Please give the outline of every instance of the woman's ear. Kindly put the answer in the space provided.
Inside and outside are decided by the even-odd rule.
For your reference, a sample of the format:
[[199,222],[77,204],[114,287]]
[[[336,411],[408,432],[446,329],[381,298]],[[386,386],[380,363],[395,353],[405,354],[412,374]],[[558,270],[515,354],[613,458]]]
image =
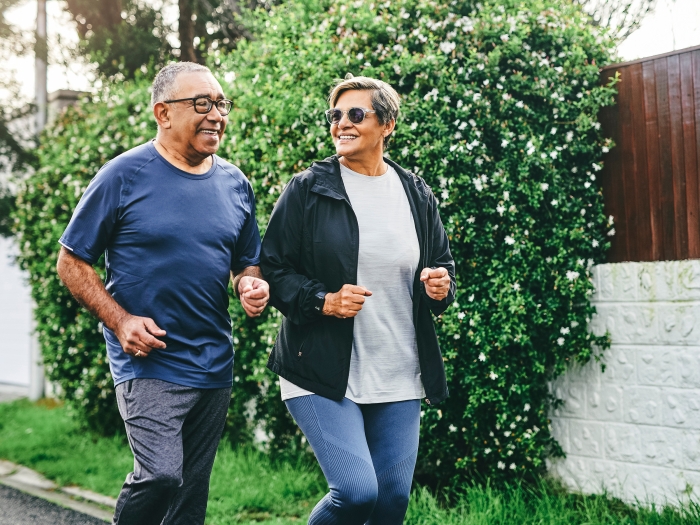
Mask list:
[[169,114],[169,110],[168,105],[162,102],[159,102],[154,105],[153,109],[153,113],[158,125],[162,129],[169,129],[171,126],[171,122]]
[[386,124],[385,123],[385,128],[383,132],[383,136],[386,137],[388,136],[394,131],[396,123],[395,119],[392,119],[391,121]]

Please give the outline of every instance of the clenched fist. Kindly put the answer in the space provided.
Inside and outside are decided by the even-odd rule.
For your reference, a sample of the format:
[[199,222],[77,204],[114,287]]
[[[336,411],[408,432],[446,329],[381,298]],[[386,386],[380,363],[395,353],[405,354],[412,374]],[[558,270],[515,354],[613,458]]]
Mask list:
[[426,294],[431,298],[439,301],[443,299],[448,295],[451,283],[451,280],[447,269],[440,267],[432,269],[430,268],[425,268],[421,271],[420,280],[425,283]]
[[322,311],[323,315],[334,316],[340,318],[348,318],[356,316],[362,308],[366,297],[372,296],[372,292],[361,286],[348,284],[345,284],[337,293],[328,293],[325,297],[325,303]]

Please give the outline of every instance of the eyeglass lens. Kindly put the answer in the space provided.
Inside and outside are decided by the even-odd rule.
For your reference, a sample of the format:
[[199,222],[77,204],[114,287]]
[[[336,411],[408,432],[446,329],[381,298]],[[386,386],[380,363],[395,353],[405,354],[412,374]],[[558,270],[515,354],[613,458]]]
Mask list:
[[228,100],[223,100],[213,101],[207,97],[196,98],[194,102],[195,112],[202,114],[209,113],[207,112],[211,111],[213,105],[216,105],[217,109],[222,116],[226,116],[230,111],[232,106],[232,102]]
[[[350,108],[347,112],[348,119],[352,124],[357,124],[361,123],[364,119],[366,114],[364,108]],[[326,112],[328,120],[330,124],[335,124],[339,123],[342,118],[343,112],[342,110],[333,108]]]

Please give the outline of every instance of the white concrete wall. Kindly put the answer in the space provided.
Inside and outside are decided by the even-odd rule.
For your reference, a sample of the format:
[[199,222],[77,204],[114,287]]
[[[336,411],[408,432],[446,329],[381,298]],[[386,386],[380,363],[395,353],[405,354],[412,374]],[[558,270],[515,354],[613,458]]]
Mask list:
[[700,260],[667,262],[606,264],[593,268],[596,293],[592,299],[599,314],[592,320],[591,328],[598,336],[609,330],[613,345],[605,354],[606,371],[601,373],[600,364],[593,363],[573,369],[554,384],[555,393],[566,402],[552,417],[553,433],[567,454],[567,459],[553,461],[550,471],[562,479],[570,488],[588,493],[607,492],[628,501],[674,503],[692,498],[700,501]]
[[29,386],[30,382],[32,311],[32,304],[29,287],[26,283],[25,276],[13,262],[13,257],[16,253],[16,247],[13,240],[0,238],[0,383]]

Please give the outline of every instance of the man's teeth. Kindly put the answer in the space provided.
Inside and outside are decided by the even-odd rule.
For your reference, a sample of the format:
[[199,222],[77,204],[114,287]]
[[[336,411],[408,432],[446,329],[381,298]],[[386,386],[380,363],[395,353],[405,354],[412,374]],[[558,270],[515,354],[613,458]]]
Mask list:
[[349,140],[354,139],[357,137],[355,136],[341,135],[340,138],[342,140]]
[[218,133],[214,130],[202,130],[203,133],[211,134],[215,134]]

